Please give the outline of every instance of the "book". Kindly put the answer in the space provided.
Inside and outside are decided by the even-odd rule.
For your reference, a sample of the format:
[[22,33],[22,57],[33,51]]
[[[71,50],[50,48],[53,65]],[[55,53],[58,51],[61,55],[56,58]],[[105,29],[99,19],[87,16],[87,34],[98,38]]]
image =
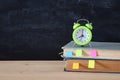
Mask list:
[[89,45],[82,47],[78,45],[77,45],[72,41],[70,42],[64,46],[62,47],[63,51],[63,56],[66,63],[65,66],[65,71],[83,71],[88,72],[86,71],[91,72],[120,72],[120,43],[106,42],[91,42],[90,45]]
[[76,58],[78,59],[74,58],[66,58],[65,60],[66,62],[65,67],[65,71],[75,71],[90,72],[111,72],[120,73],[120,60],[118,59],[99,59],[85,58]]
[[100,58],[100,59],[102,58],[105,59],[103,58],[108,59],[120,59],[120,43],[116,43],[104,42],[91,42],[91,46],[85,46],[83,47],[76,45],[75,46],[73,41],[72,41],[70,42],[64,46],[62,47],[63,51],[63,56],[65,57],[69,57],[84,58]]

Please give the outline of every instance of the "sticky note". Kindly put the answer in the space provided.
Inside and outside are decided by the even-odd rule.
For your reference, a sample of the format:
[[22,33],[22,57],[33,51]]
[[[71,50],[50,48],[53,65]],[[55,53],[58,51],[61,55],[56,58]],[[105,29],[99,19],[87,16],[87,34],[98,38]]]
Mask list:
[[95,50],[91,50],[90,53],[91,58],[92,57],[96,57],[97,55],[97,51]]
[[82,50],[78,49],[80,50],[76,50],[76,57],[81,57],[82,55]]
[[79,63],[73,63],[72,69],[79,69]]
[[95,60],[88,60],[88,68],[95,68]]
[[66,57],[72,57],[72,51],[66,51]]

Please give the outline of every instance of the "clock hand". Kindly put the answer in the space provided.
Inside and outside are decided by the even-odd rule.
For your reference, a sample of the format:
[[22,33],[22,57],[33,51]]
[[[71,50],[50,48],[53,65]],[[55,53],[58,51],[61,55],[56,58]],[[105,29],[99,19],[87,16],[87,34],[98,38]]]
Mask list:
[[83,28],[82,30],[82,35],[83,33]]
[[82,28],[82,33],[81,37],[84,37],[83,33],[83,29]]
[[81,42],[82,38],[82,37],[79,37]]
[[81,29],[82,31],[80,32],[82,32],[80,36],[78,37],[80,38],[84,37],[83,33],[83,29]]

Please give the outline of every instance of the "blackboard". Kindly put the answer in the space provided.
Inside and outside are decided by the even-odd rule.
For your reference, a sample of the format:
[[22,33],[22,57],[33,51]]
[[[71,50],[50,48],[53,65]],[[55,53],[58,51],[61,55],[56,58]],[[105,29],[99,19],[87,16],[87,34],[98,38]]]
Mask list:
[[119,24],[120,18],[120,7],[119,5],[120,1],[118,0],[66,0],[11,0],[13,1],[7,0],[1,0],[0,3],[0,59],[3,60],[38,60],[45,59],[49,60],[58,59],[63,59],[57,54],[62,51],[61,47],[67,43],[72,40],[72,39],[71,35],[73,30],[72,27],[74,22],[79,19],[82,18],[88,19],[91,23],[92,22],[94,27],[93,32],[93,37],[92,41],[109,42],[120,42],[120,22]]

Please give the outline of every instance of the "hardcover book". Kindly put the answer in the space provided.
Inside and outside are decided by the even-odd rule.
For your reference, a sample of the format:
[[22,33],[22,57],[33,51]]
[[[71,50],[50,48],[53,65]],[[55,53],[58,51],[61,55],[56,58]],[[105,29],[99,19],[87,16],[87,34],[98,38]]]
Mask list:
[[65,71],[80,71],[97,72],[120,72],[120,43],[106,42],[91,42],[90,45],[82,47],[77,45],[72,41],[70,42],[69,43],[62,47],[63,51],[63,56],[66,62],[65,67]]

